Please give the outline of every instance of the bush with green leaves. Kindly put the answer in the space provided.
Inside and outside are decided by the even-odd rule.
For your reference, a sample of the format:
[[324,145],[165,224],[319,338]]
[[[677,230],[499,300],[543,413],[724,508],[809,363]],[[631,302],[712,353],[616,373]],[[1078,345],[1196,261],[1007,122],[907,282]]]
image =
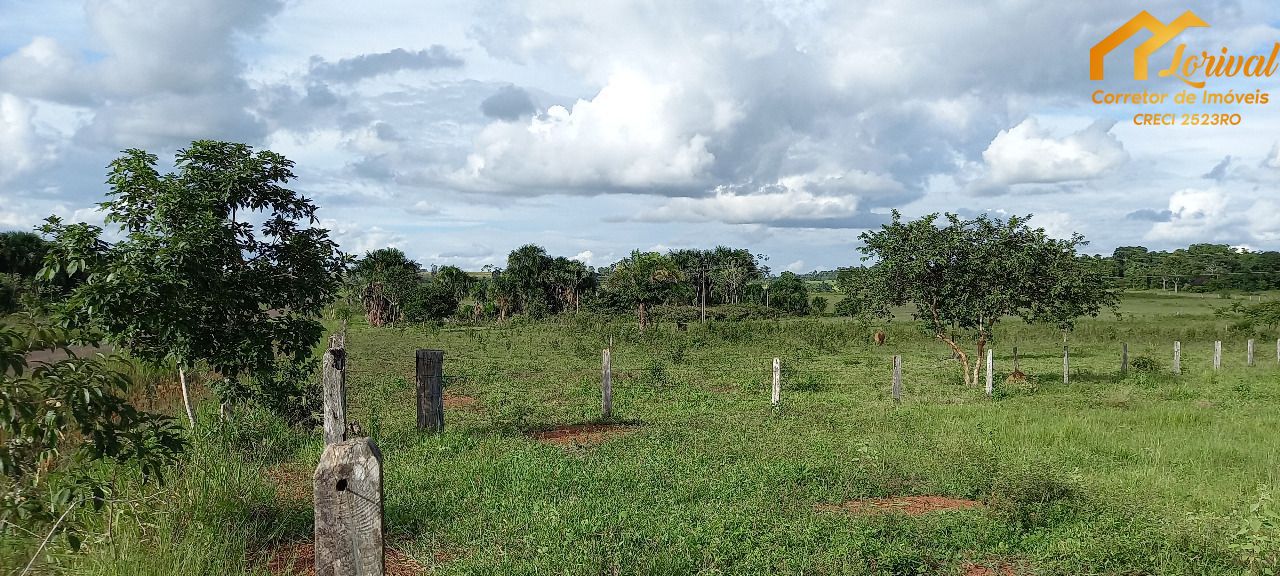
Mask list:
[[1237,512],[1233,518],[1235,528],[1229,546],[1250,575],[1274,575],[1280,573],[1280,511],[1276,508],[1269,489],[1261,486],[1258,491],[1257,500],[1245,511]]
[[[176,154],[174,173],[162,174],[156,170],[157,156],[133,148],[110,164],[108,200],[100,204],[107,224],[118,225],[121,238],[112,244],[103,239],[103,228],[84,223],[67,224],[52,215],[40,230],[52,240],[40,277],[46,281],[82,274],[85,280],[72,288],[54,310],[68,326],[98,334],[144,361],[157,365],[175,361],[185,399],[189,399],[184,370],[202,362],[220,375],[213,388],[224,400],[259,399],[251,382],[259,377],[258,391],[279,371],[278,361],[303,362],[324,331],[318,317],[337,296],[345,260],[325,229],[317,227],[316,204],[284,186],[294,178],[292,162],[278,154],[233,143],[198,140]],[[190,422],[196,419],[190,400],[184,402]]]
[[[80,546],[73,511],[86,504],[98,509],[111,495],[111,486],[103,471],[108,464],[135,466],[145,480],[162,481],[165,468],[176,460],[187,444],[181,427],[169,416],[140,411],[127,400],[133,382],[118,364],[122,359],[99,354],[84,358],[75,357],[68,345],[72,340],[65,331],[32,325],[21,331],[17,326],[0,326],[0,465],[0,535],[10,523],[32,531],[52,525],[49,531],[65,534],[72,548]],[[66,359],[29,366],[27,353],[38,350],[60,350]]]
[[1143,355],[1133,358],[1130,364],[1133,370],[1140,373],[1158,373],[1161,369],[1161,362],[1152,357]]

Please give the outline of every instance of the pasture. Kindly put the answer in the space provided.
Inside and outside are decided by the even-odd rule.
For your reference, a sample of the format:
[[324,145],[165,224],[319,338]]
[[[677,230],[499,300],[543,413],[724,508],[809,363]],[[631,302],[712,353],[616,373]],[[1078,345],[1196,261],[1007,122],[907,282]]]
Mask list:
[[[887,345],[871,344],[872,326],[835,318],[693,324],[684,332],[667,323],[640,331],[630,319],[583,316],[471,326],[348,327],[348,417],[377,442],[383,451],[389,574],[1234,574],[1275,561],[1277,519],[1267,499],[1280,471],[1280,377],[1274,333],[1238,334],[1212,310],[1230,301],[1199,296],[1129,293],[1116,313],[1084,320],[1065,338],[1071,352],[1069,385],[1062,379],[1063,332],[1009,320],[995,327],[995,394],[965,387],[950,351],[903,316],[886,325]],[[81,553],[51,551],[51,565],[82,574],[278,574],[305,567],[311,528],[310,476],[323,446],[318,432],[290,430],[264,413],[241,411],[218,425],[214,403],[204,402],[206,429],[196,431],[189,460],[162,489],[120,479],[135,501],[97,519]],[[414,359],[418,347],[445,350],[445,432],[437,436],[415,430]],[[613,419],[600,419],[601,350],[612,343]],[[906,497],[935,497],[966,504],[917,514]],[[776,356],[782,364],[781,406],[770,406],[771,362]],[[903,399],[889,395],[893,355],[902,355]],[[1182,375],[1170,372],[1174,340],[1182,341]],[[1016,345],[1025,382],[1007,382]],[[1245,341],[1257,339],[1257,366],[1245,366]],[[1212,369],[1213,341],[1223,341],[1223,368]],[[30,552],[30,543],[10,543],[8,559]],[[1120,373],[1121,343],[1128,344],[1130,368]],[[557,428],[594,424],[585,435]]]

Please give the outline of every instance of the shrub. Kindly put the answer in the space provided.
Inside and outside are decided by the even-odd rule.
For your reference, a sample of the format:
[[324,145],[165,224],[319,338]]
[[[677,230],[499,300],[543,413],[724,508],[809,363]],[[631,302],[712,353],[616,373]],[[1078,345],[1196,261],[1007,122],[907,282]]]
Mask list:
[[1276,509],[1268,489],[1264,487],[1258,489],[1258,499],[1246,512],[1237,512],[1233,517],[1235,528],[1229,546],[1250,575],[1272,575],[1280,573],[1280,510]]
[[1070,513],[1072,504],[1080,495],[1077,480],[1059,475],[1046,465],[1027,465],[1003,473],[993,480],[989,504],[996,513],[1024,530],[1047,526]]
[[1130,364],[1133,370],[1140,373],[1158,373],[1161,369],[1161,363],[1157,360],[1149,356],[1142,355],[1134,358]]

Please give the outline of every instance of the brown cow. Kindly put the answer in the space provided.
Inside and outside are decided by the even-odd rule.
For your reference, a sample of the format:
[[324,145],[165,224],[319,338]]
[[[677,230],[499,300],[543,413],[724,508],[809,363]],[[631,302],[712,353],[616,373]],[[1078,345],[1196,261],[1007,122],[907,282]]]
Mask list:
[[877,346],[881,346],[885,343],[886,335],[883,330],[877,330],[873,337],[874,342]]

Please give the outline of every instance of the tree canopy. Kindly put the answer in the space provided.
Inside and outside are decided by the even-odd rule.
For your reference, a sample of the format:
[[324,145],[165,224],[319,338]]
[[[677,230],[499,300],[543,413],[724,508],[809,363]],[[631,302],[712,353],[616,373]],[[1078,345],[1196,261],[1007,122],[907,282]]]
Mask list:
[[316,206],[309,200],[284,186],[294,178],[292,161],[271,151],[255,152],[245,144],[201,140],[176,153],[174,173],[160,174],[156,169],[157,156],[133,148],[109,165],[109,199],[99,205],[108,224],[117,224],[123,237],[113,244],[102,239],[102,228],[83,223],[67,224],[52,216],[40,230],[53,240],[42,273],[44,279],[87,271],[86,281],[75,287],[61,304],[60,313],[67,325],[100,333],[135,356],[156,363],[174,359],[181,368],[203,361],[222,377],[214,387],[224,401],[260,399],[283,392],[256,388],[251,380],[257,376],[267,383],[279,369],[278,360],[304,362],[324,330],[317,319],[324,307],[336,297],[344,262],[327,230],[317,227]]
[[1067,239],[1056,239],[1027,224],[1030,217],[1012,216],[1006,221],[983,214],[970,220],[948,213],[939,226],[936,213],[906,223],[895,210],[890,223],[861,235],[864,260],[874,259],[875,263],[866,270],[869,293],[878,300],[874,310],[884,316],[888,306],[911,305],[916,308],[915,317],[940,340],[948,344],[961,360],[966,383],[977,383],[977,361],[970,372],[968,356],[950,332],[957,329],[972,333],[977,338],[977,357],[981,357],[994,325],[1008,315],[1029,322],[1049,322],[1069,330],[1078,316],[1096,316],[1103,307],[1116,304],[1117,295],[1107,287],[1102,275],[1092,269],[1076,250],[1087,242],[1078,233]]

